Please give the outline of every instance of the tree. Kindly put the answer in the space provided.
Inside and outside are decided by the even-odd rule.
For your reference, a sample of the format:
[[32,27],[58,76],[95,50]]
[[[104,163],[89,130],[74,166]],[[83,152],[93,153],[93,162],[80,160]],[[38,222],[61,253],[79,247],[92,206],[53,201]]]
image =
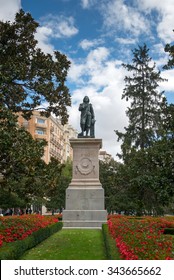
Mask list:
[[123,164],[119,163],[112,159],[113,160],[107,161],[101,161],[99,162],[100,172],[100,181],[105,192],[105,206],[107,210],[108,213],[118,212],[119,213],[123,212],[128,214],[132,213],[133,210],[135,210],[135,207],[133,206],[127,191],[127,185],[125,175],[125,169],[122,173],[124,167]]
[[174,104],[167,104],[167,106],[165,107],[163,111],[164,119],[161,133],[163,137],[163,138],[170,139],[174,139]]
[[173,106],[167,105],[166,100],[158,90],[158,83],[164,80],[160,77],[160,72],[155,70],[155,66],[148,54],[149,51],[145,45],[133,51],[133,63],[122,65],[133,75],[125,77],[126,86],[122,97],[131,101],[130,106],[127,111],[127,115],[129,119],[129,124],[124,133],[116,131],[118,139],[123,141],[122,146],[122,156],[124,163],[122,169],[119,170],[118,174],[122,179],[126,185],[126,193],[134,208],[135,212],[139,215],[146,213],[161,214],[163,211],[163,207],[169,204],[173,195],[173,186],[174,184],[172,171],[174,167],[173,156]]
[[70,183],[71,182],[72,174],[72,162],[68,161],[67,161],[64,165],[56,163],[56,160],[52,159],[52,161],[48,166],[49,170],[51,171],[50,176],[51,181],[51,185],[46,193],[47,198],[46,207],[53,210],[58,209],[60,210],[60,213],[64,207],[65,209],[65,193],[66,189]]
[[49,116],[51,112],[60,117],[63,125],[67,122],[68,117],[67,108],[71,103],[69,91],[65,84],[67,74],[70,64],[65,55],[64,55],[57,51],[54,52],[54,57],[49,54],[44,54],[37,46],[37,42],[34,36],[37,30],[38,24],[29,13],[25,13],[22,9],[16,15],[14,22],[4,22],[0,21],[0,31],[1,35],[0,40],[0,53],[1,61],[0,84],[0,104],[7,108],[13,112],[22,112],[26,119],[32,115],[32,110],[43,106],[43,102],[47,104],[47,108],[42,108],[42,112],[47,116]]
[[138,49],[133,50],[133,55],[132,64],[123,64],[123,67],[133,74],[125,77],[125,82],[126,84],[122,98],[126,98],[127,102],[130,98],[131,103],[126,113],[129,119],[129,124],[127,128],[125,128],[126,133],[123,133],[116,131],[119,140],[123,140],[122,149],[124,159],[131,151],[133,149],[137,150],[140,149],[142,150],[151,145],[155,139],[158,139],[160,129],[162,120],[161,108],[166,106],[166,101],[164,97],[162,97],[162,92],[158,92],[158,83],[164,80],[160,76],[160,72],[155,70],[155,65],[152,61],[148,54],[149,50],[145,44],[141,47],[140,45]]
[[[174,67],[174,45],[166,44],[164,51],[169,53],[169,59],[167,63],[163,68],[166,69],[170,69]],[[173,31],[174,33],[174,30]]]
[[0,106],[0,171],[4,179],[0,183],[0,200],[3,205],[1,203],[1,208],[3,208],[5,204],[9,204],[10,207],[19,206],[26,203],[34,196],[43,196],[44,191],[43,184],[43,173],[45,169],[45,163],[41,158],[44,153],[44,147],[46,143],[44,140],[39,142],[33,139],[29,132],[25,131],[24,129],[17,126],[17,116],[15,116],[6,108]]
[[100,173],[100,181],[105,192],[105,206],[108,212],[109,213],[111,213],[113,211],[115,211],[115,202],[117,194],[116,185],[116,180],[117,166],[117,162],[116,162],[113,160],[109,161],[99,161],[99,166],[100,170],[99,175]]
[[124,166],[120,176],[122,175],[122,179],[127,185],[127,196],[134,206],[134,209],[137,215],[148,214],[154,214],[152,215],[162,214],[165,206],[169,204],[174,194],[174,189],[173,187],[174,183],[172,171],[174,165],[173,158],[173,150],[174,146],[172,142],[169,143],[163,140],[159,140],[145,150],[141,150],[132,152],[128,162]]
[[[0,194],[1,207],[25,205],[34,199],[38,199],[42,200],[46,192],[46,187],[52,187],[52,179],[55,180],[54,166],[50,165],[48,167],[41,158],[44,152],[45,141],[39,142],[33,139],[29,133],[17,125],[17,120],[16,113],[21,112],[26,119],[30,119],[33,109],[39,109],[47,118],[52,112],[61,119],[62,124],[66,123],[68,119],[67,106],[71,106],[71,101],[69,91],[65,84],[68,71],[70,64],[66,56],[57,51],[54,52],[53,56],[49,54],[44,54],[37,46],[37,42],[34,36],[37,30],[38,24],[29,13],[20,10],[16,15],[14,22],[6,22],[0,21],[0,50],[1,62],[0,85],[0,172],[4,178],[0,182],[1,187]],[[54,174],[54,178],[50,178],[50,174]],[[41,108],[45,103],[47,108]]]

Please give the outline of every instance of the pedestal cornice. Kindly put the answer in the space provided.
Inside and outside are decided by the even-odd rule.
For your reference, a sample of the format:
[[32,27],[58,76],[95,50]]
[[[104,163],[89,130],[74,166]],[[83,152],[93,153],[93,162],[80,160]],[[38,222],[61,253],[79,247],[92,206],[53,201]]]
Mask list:
[[86,145],[84,144],[91,145],[99,145],[99,149],[102,148],[102,139],[95,138],[91,138],[86,137],[82,138],[72,138],[69,140],[71,145],[72,145],[72,147],[75,145]]

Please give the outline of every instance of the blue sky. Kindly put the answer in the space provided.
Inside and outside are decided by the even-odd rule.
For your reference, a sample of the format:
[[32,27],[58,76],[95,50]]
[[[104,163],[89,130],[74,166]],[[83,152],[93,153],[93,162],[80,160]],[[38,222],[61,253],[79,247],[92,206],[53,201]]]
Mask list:
[[125,111],[129,103],[121,99],[123,93],[125,72],[121,65],[123,63],[130,63],[132,58],[132,50],[140,45],[146,44],[150,50],[149,54],[156,63],[157,67],[161,70],[161,76],[169,80],[160,84],[159,90],[165,90],[165,94],[169,103],[174,103],[174,69],[165,71],[161,68],[167,61],[168,57],[164,50],[165,43],[174,43],[174,4],[174,0],[167,0],[163,1],[155,0],[30,0],[0,0],[0,20],[13,20],[16,12],[21,8],[25,11],[31,13],[33,17],[40,25],[37,31],[36,37],[38,41],[38,45],[44,52],[52,54],[54,50],[58,50],[66,55],[71,62],[71,67],[68,75],[67,84],[70,90],[72,97],[72,106],[69,111],[70,116],[69,121],[78,131],[80,130],[78,105],[82,100],[85,95],[88,95],[95,111],[96,119],[96,138],[103,138],[103,148],[114,157],[120,150],[120,145],[117,141],[114,130],[124,131],[124,127],[128,125]]

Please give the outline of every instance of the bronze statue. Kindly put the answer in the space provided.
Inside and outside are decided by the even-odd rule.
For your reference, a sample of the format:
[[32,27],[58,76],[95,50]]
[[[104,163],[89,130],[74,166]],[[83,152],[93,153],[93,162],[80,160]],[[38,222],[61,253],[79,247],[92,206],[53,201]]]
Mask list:
[[[88,96],[85,96],[82,103],[79,106],[79,111],[81,111],[81,115],[80,124],[82,132],[78,134],[78,138],[89,137],[93,138],[95,137],[94,132],[95,117],[93,108],[91,103],[88,102],[90,101]],[[88,135],[90,131],[90,135],[88,137]],[[86,132],[86,135],[83,134]]]

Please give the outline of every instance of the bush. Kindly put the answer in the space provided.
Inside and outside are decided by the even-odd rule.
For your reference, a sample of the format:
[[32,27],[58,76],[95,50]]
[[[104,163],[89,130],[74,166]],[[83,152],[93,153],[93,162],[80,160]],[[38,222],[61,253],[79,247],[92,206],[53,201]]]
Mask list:
[[118,260],[120,259],[120,255],[117,249],[115,240],[112,237],[109,233],[108,229],[108,225],[107,224],[103,224],[102,226],[102,230],[104,241],[106,253],[106,256],[108,260]]
[[42,228],[37,231],[32,233],[32,235],[28,236],[26,239],[22,240],[18,240],[14,242],[5,244],[0,248],[0,260],[7,260],[18,259],[23,255],[25,251],[34,247],[41,242],[56,232],[62,229],[62,222],[58,222],[45,228]]
[[174,235],[174,228],[165,228],[163,233],[166,234]]

